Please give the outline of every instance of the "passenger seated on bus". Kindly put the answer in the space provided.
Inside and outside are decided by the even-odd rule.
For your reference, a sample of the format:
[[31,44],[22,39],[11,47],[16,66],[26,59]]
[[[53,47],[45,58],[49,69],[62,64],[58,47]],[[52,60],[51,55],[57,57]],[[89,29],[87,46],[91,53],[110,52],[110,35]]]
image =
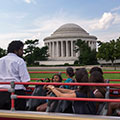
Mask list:
[[[87,98],[94,97],[94,94],[91,92],[89,87],[87,86],[78,86],[78,89],[77,90],[73,90],[60,88],[56,88],[56,87],[52,85],[48,85],[47,88],[48,89],[52,91],[57,97],[64,97],[79,98]],[[85,101],[74,101],[73,104],[73,112],[77,114],[96,114],[96,106],[95,102]],[[85,68],[81,68],[75,72],[75,76],[76,82],[82,83],[81,82],[85,83],[83,82],[88,82],[88,74]]]
[[62,82],[62,80],[61,73],[57,73],[59,74],[54,74],[52,77],[52,82]]
[[[104,83],[104,78],[102,74],[98,71],[95,71],[91,73],[90,76],[89,81],[92,83]],[[95,97],[100,98],[104,98],[105,96],[105,91],[106,93],[105,87],[99,86],[92,86],[91,89],[95,95]]]
[[[93,86],[91,87],[90,87],[93,92],[93,94],[94,94],[96,98],[105,98],[106,88],[101,86]],[[104,78],[102,74],[98,71],[95,71],[91,73],[90,76],[89,81],[92,83],[104,83]],[[101,103],[102,102],[97,102],[96,105],[97,111],[99,107],[99,106]]]
[[[110,116],[114,115],[119,116],[120,116],[120,103],[115,102],[112,102],[108,103],[108,108],[107,115]],[[116,111],[119,110],[118,112]]]
[[[94,67],[90,69],[90,76],[89,81],[95,83],[104,83],[105,81],[104,82],[103,72],[101,68],[99,67]],[[104,98],[105,96],[106,91],[105,87],[101,87],[97,86],[94,87],[95,86],[91,87],[92,89],[93,91],[94,89],[95,96],[98,98]]]
[[[107,115],[110,116],[120,116],[120,103],[118,102],[109,102],[108,104],[108,108]],[[118,86],[111,86],[110,89],[110,98],[113,99],[120,99],[119,94],[120,94],[119,91],[120,87]]]
[[[72,101],[60,100],[49,100],[48,103],[49,103],[47,109],[46,113],[47,112],[56,112],[59,113],[57,112],[62,113],[73,113],[72,106]],[[68,67],[66,70],[66,76],[68,77],[64,83],[66,83],[75,82],[73,77],[74,75],[74,69],[72,67]],[[70,89],[74,89],[77,87],[75,86],[61,85],[60,88]],[[54,92],[51,96],[53,95],[55,96],[57,95],[54,95]]]
[[[48,101],[46,99],[46,103],[39,105],[36,109],[36,110],[41,112],[45,112],[48,105]],[[52,82],[62,82],[62,78],[60,74],[54,74],[52,77]],[[49,90],[47,96],[51,95],[50,94]],[[47,85],[44,85],[44,90],[46,86]],[[56,87],[59,87],[57,84]]]
[[[74,75],[74,69],[72,67],[68,67],[66,70],[66,73],[67,79],[63,82],[66,83],[74,82],[74,77],[73,79]],[[70,89],[71,87],[72,86],[64,85],[63,88]]]
[[[31,111],[36,111],[36,107],[42,104],[46,103],[46,100],[42,99],[28,99],[26,106],[26,110]],[[31,95],[32,96],[46,96],[46,95],[48,91],[44,89],[43,90],[44,85],[35,85],[34,89]],[[37,80],[37,82],[50,82],[50,79],[48,78],[43,79],[45,80],[39,79],[41,80]]]

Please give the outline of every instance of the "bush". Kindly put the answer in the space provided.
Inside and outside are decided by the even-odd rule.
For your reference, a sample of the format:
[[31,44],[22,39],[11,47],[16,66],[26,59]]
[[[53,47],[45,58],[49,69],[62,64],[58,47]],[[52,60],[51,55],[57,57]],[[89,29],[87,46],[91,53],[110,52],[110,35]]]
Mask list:
[[77,59],[75,62],[74,60],[74,65],[79,65],[79,61]]
[[69,63],[65,63],[64,66],[69,66]]

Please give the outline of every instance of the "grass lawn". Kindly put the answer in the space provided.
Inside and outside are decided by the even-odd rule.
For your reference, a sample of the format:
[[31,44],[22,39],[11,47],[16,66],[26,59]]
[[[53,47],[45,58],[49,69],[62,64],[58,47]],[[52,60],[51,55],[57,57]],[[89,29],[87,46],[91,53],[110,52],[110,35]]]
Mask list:
[[[32,73],[30,75],[31,78],[52,78],[52,77],[54,74],[51,74],[51,73],[49,74],[49,73],[42,73],[41,75],[40,73]],[[117,73],[112,73],[112,74],[111,73],[110,74],[107,73],[107,74],[104,74],[104,77],[105,79],[120,79],[120,74]],[[65,71],[65,70],[59,70],[57,69],[57,70],[31,70],[31,71],[58,71],[58,72]],[[65,74],[62,74],[62,78],[67,78]],[[107,70],[107,71],[114,71],[114,70]],[[120,83],[120,82],[117,82],[117,83]],[[30,70],[29,71],[30,71]],[[106,70],[105,70],[106,71]],[[113,83],[113,82],[112,83]],[[116,82],[115,82],[116,83]]]

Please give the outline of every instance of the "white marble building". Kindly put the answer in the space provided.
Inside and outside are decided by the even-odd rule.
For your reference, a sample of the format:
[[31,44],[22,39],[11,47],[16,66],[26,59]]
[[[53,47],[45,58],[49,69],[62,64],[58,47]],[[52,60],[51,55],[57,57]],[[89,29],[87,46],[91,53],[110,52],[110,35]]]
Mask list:
[[70,24],[65,24],[60,27],[52,34],[51,35],[51,36],[45,38],[44,41],[45,45],[47,45],[49,49],[48,51],[49,53],[49,61],[44,64],[48,64],[46,63],[50,64],[51,62],[51,65],[53,60],[53,64],[59,64],[63,63],[62,64],[66,63],[73,64],[76,59],[77,61],[78,53],[75,53],[74,50],[75,46],[75,42],[79,39],[83,40],[87,42],[88,42],[88,43],[91,48],[92,49],[96,49],[96,42],[97,38],[96,37],[91,35],[78,25],[77,24],[69,23]]

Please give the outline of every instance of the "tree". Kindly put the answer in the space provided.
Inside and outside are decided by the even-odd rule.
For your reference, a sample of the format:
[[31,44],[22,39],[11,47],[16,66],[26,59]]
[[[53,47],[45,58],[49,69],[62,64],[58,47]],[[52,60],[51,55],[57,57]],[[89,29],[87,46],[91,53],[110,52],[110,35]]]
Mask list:
[[78,39],[75,45],[76,45],[75,52],[79,52],[79,54],[78,58],[79,64],[91,65],[92,64],[97,64],[96,51],[95,49],[91,50],[91,49],[88,44],[88,43],[80,39]]
[[48,46],[45,46],[41,48],[37,47],[35,49],[33,53],[35,58],[35,60],[40,60],[38,61],[43,60],[47,60],[49,55],[48,54]]
[[0,49],[0,58],[6,55],[7,54],[6,50],[5,50],[1,48]]
[[115,41],[114,39],[109,42],[102,43],[104,42],[99,42],[99,44],[98,47],[99,45],[97,56],[97,58],[102,59],[108,61],[110,60],[112,62],[112,66],[114,66],[114,61],[119,58],[120,58],[120,38]]
[[27,47],[28,48],[24,49],[24,54],[29,55],[27,54],[32,54],[34,50],[39,43],[39,40],[37,39],[33,40],[28,40],[24,42],[26,43],[24,43]]
[[46,46],[41,48],[37,47],[37,46],[39,42],[39,40],[37,39],[33,40],[29,40],[25,41],[25,45],[27,45],[27,48],[23,51],[25,51],[25,57],[24,57],[27,62],[28,65],[33,65],[34,64],[34,60],[35,61],[47,60],[48,58],[48,54],[47,50],[48,52],[48,47]]

